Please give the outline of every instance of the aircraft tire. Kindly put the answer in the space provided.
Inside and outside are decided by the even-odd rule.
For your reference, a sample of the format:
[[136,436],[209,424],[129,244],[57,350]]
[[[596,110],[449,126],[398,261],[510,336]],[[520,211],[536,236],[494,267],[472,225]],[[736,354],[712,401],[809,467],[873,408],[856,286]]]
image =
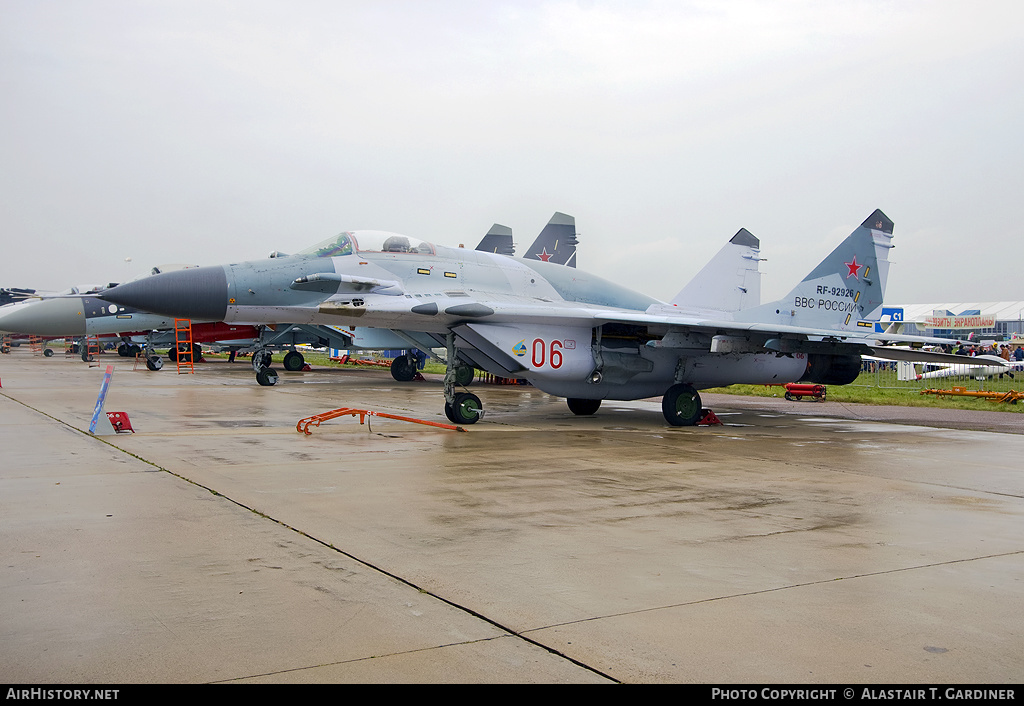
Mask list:
[[259,385],[264,386],[274,386],[278,381],[278,373],[269,367],[262,367],[256,374],[256,379]]
[[702,411],[702,404],[698,391],[688,384],[675,384],[664,395],[662,404],[663,414],[667,422],[673,426],[693,426],[700,420]]
[[595,399],[567,398],[566,402],[570,411],[575,415],[582,416],[590,416],[595,414],[601,406],[601,399]]
[[178,357],[178,352],[176,347],[173,347],[168,350],[167,354],[167,358],[172,362],[176,362]]
[[117,354],[121,357],[129,357],[129,348],[127,344],[122,343],[117,346]]
[[290,351],[284,356],[283,363],[284,368],[289,371],[298,371],[302,369],[305,363],[303,355],[296,351]]
[[53,356],[53,352],[51,349],[47,348],[43,350],[43,355],[46,357],[51,357]]
[[475,369],[471,366],[465,365],[467,366],[460,366],[455,369],[455,381],[457,385],[464,387],[470,385],[473,381],[475,377]]
[[453,423],[460,425],[467,425],[476,423],[479,419],[482,413],[482,403],[478,397],[470,393],[457,393],[451,406],[446,403],[446,414]]
[[407,356],[402,355],[395,358],[391,365],[391,373],[393,378],[399,382],[410,382],[415,376],[416,372],[415,365],[411,363]]
[[149,356],[146,361],[147,368],[151,371],[158,371],[163,368],[163,363],[162,359],[158,356]]
[[89,354],[87,348],[83,348],[81,355],[82,362],[91,362],[94,360],[93,356]]

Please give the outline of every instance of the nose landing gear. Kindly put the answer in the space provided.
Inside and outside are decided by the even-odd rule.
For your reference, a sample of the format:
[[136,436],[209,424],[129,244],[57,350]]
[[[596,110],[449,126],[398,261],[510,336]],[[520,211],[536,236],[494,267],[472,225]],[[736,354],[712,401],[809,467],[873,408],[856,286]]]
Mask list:
[[[465,386],[466,376],[465,372],[466,366],[457,359],[455,348],[455,332],[449,331],[447,335],[447,353],[446,370],[444,379],[445,413],[447,418],[455,424],[460,425],[467,425],[476,423],[484,414],[482,402],[476,395],[466,392],[455,392],[456,385]],[[469,382],[472,380],[472,368],[470,368]]]

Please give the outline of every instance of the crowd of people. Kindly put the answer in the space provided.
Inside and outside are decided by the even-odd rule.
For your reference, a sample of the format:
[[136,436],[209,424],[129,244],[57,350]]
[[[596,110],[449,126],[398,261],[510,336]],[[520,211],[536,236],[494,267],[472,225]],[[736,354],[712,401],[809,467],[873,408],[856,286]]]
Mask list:
[[943,346],[944,351],[958,355],[969,356],[990,355],[1000,357],[1007,361],[1014,361],[1019,362],[1024,361],[1024,346],[1018,345],[1014,346],[1004,343],[993,342],[988,345],[976,345],[960,342]]

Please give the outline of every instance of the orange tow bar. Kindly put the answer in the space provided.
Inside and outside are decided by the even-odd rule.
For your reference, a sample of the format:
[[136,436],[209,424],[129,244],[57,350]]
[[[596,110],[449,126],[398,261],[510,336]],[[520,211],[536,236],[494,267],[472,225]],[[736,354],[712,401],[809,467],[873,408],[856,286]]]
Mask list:
[[1015,404],[1020,400],[1024,399],[1024,393],[1012,390],[1005,392],[994,392],[972,391],[962,387],[954,387],[950,390],[930,389],[921,390],[920,394],[925,395],[948,396],[962,396],[982,398],[991,401],[1003,403],[1004,402]]
[[463,427],[385,413],[362,409],[348,408],[340,408],[299,420],[297,424],[297,430],[311,436],[310,426],[314,425],[318,427],[324,421],[343,416],[360,416],[360,424],[366,423],[366,417],[379,417],[420,424],[461,432],[467,431]]

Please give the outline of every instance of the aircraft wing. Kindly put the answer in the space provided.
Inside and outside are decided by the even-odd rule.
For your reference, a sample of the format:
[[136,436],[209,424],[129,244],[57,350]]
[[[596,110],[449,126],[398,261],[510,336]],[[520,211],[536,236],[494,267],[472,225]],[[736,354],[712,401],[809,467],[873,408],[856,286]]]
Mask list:
[[713,331],[723,335],[752,333],[788,335],[829,338],[860,344],[883,346],[879,341],[889,341],[924,344],[949,344],[951,340],[929,337],[905,335],[875,334],[867,325],[862,332],[823,328],[711,319],[683,316],[655,315],[640,313],[604,311],[593,312],[595,323],[612,322],[645,325],[652,325]]

